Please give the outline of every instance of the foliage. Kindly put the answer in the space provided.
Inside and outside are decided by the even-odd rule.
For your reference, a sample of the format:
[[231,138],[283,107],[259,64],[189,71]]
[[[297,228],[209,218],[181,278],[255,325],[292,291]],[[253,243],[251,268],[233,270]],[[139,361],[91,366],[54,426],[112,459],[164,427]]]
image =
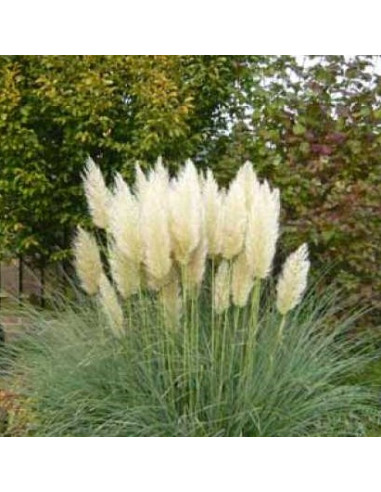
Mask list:
[[237,114],[236,89],[238,79],[250,74],[244,70],[247,57],[202,56],[1,56],[0,61],[0,208],[2,218],[0,236],[3,250],[26,254],[35,261],[42,263],[67,257],[73,226],[84,220],[84,205],[80,189],[80,174],[87,156],[94,157],[108,175],[115,169],[123,170],[126,177],[130,177],[136,160],[151,161],[161,154],[173,162],[195,155],[206,155],[214,135],[227,128],[227,116]]
[[[13,391],[2,389],[0,389],[0,437],[24,437],[32,434],[32,432],[34,417],[31,411],[31,402],[22,397]],[[16,384],[14,380],[12,384]]]
[[18,389],[29,402],[29,411],[35,416],[34,433],[41,436],[355,436],[366,434],[363,421],[375,421],[378,412],[376,394],[372,388],[347,380],[361,371],[371,358],[364,349],[363,342],[348,334],[357,314],[348,312],[340,324],[332,325],[339,308],[338,299],[331,294],[324,297],[311,292],[305,303],[288,318],[282,339],[278,338],[280,318],[272,302],[265,302],[274,294],[266,291],[259,311],[256,344],[243,360],[240,337],[246,337],[255,327],[248,323],[253,306],[247,306],[237,318],[233,310],[216,320],[215,343],[218,350],[212,349],[210,303],[199,299],[197,306],[190,306],[186,322],[199,329],[199,338],[190,340],[191,345],[184,343],[187,328],[177,331],[165,325],[157,304],[146,296],[131,303],[126,314],[129,318],[129,330],[123,338],[117,339],[111,334],[107,321],[96,305],[80,298],[73,306],[65,301],[65,311],[59,310],[56,314],[36,313],[33,328],[18,347],[12,373],[22,375]]
[[235,126],[232,137],[225,139],[225,149],[219,148],[215,157],[217,169],[225,179],[229,179],[235,162],[246,159],[252,160],[260,173],[282,187],[282,203],[285,213],[286,226],[284,230],[286,243],[291,247],[305,240],[309,243],[316,268],[320,269],[332,264],[331,277],[347,290],[349,304],[364,302],[375,307],[374,320],[379,323],[381,304],[380,234],[381,228],[381,203],[379,198],[381,186],[381,79],[374,67],[376,57],[368,56],[345,57],[341,56],[309,56],[302,63],[290,57],[268,57],[262,69],[255,74],[257,80],[245,87],[251,112],[250,119],[242,120]]

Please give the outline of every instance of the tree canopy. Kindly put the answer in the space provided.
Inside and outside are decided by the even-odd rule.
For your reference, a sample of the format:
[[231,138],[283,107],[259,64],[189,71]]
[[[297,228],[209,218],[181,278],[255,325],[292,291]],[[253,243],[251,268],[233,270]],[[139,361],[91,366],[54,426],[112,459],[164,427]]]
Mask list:
[[3,249],[27,254],[36,261],[56,260],[66,255],[73,226],[84,219],[84,205],[80,183],[80,177],[87,155],[92,156],[108,175],[118,169],[130,178],[136,159],[148,164],[161,155],[174,165],[191,156],[204,161],[218,134],[227,130],[229,120],[237,115],[240,107],[237,88],[242,77],[249,77],[249,57],[199,56],[1,56],[0,61],[0,203]]

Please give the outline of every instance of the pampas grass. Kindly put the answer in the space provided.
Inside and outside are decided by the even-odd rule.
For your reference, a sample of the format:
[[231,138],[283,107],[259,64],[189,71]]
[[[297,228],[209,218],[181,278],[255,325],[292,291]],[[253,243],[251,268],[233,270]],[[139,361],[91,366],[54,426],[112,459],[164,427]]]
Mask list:
[[171,268],[172,263],[171,256],[171,240],[169,228],[169,209],[167,201],[168,197],[169,189],[168,177],[160,167],[157,167],[155,171],[151,172],[149,179],[145,184],[145,189],[141,191],[139,204],[141,220],[140,224],[143,243],[143,261],[149,275],[158,280],[161,280],[167,276]]
[[65,309],[45,314],[28,315],[32,325],[29,334],[19,341],[12,372],[18,382],[17,390],[29,403],[31,412],[35,417],[33,431],[36,436],[337,436],[362,436],[366,434],[366,424],[376,422],[379,415],[377,391],[355,381],[373,357],[366,344],[349,333],[358,313],[339,313],[339,300],[331,293],[322,294],[313,290],[287,319],[282,340],[278,339],[280,316],[270,299],[274,293],[271,285],[265,285],[257,321],[256,338],[250,342],[253,327],[248,321],[254,307],[251,302],[237,312],[233,307],[214,317],[207,295],[198,299],[198,309],[182,309],[182,326],[176,325],[177,308],[172,311],[170,298],[176,291],[169,292],[165,319],[162,305],[147,295],[138,302],[131,303],[125,313],[128,329],[124,335],[116,339],[102,310],[78,294],[78,302],[65,301]]
[[[139,289],[155,291],[160,298],[160,290],[169,283],[174,271],[180,280],[180,287],[186,298],[188,290],[194,292],[201,289],[208,258],[212,259],[212,271],[219,291],[212,294],[210,302],[216,304],[218,312],[223,312],[229,304],[231,294],[234,304],[242,308],[248,301],[250,292],[255,279],[263,280],[270,274],[279,232],[279,219],[280,205],[279,190],[271,189],[267,181],[260,183],[250,162],[246,162],[240,169],[227,190],[220,189],[210,169],[202,176],[189,159],[175,177],[170,178],[160,158],[154,167],[146,176],[137,165],[135,183],[131,190],[120,175],[116,175],[113,192],[111,193],[107,234],[109,245],[109,265],[113,282],[124,299]],[[89,160],[85,190],[90,210],[94,209],[94,195],[98,196],[105,185],[98,167]],[[227,295],[221,281],[229,270],[229,291]],[[94,225],[98,223],[93,214]],[[78,274],[83,277],[83,271]]]
[[115,180],[113,192],[110,201],[109,214],[110,232],[115,241],[116,245],[123,255],[124,255],[132,262],[138,264],[143,261],[143,246],[141,234],[140,219],[140,211],[139,204],[135,196],[131,192],[128,186],[123,179],[121,175],[117,174]]
[[230,266],[228,262],[225,260],[220,263],[217,271],[215,276],[214,287],[214,309],[217,314],[222,314],[226,310],[227,310],[230,304],[230,295],[231,281]]
[[100,278],[102,271],[102,266],[100,254],[95,238],[89,233],[80,227],[78,227],[77,234],[74,243],[74,247],[75,267],[82,287],[85,292],[90,295],[93,295],[97,293],[99,286]]
[[109,261],[111,274],[118,291],[123,299],[128,299],[130,296],[139,292],[141,287],[141,274],[139,264],[133,261],[120,250],[115,244],[111,244],[109,250]]
[[223,223],[221,231],[221,254],[223,258],[230,260],[239,254],[243,247],[246,232],[247,214],[245,198],[245,189],[242,182],[238,179],[234,179],[229,188],[222,204]]
[[283,315],[287,314],[291,310],[299,303],[307,286],[307,277],[310,264],[308,257],[308,248],[306,244],[302,244],[299,248],[288,257],[283,267],[282,272],[277,285],[277,299],[276,301],[279,312]]
[[107,229],[109,221],[108,210],[110,197],[110,193],[106,186],[103,176],[99,168],[90,157],[87,161],[83,178],[84,188],[89,210],[95,225],[102,229]]
[[243,307],[247,304],[249,296],[253,286],[254,282],[254,278],[247,261],[245,253],[241,252],[234,261],[232,267],[232,273],[231,288],[232,298],[234,305],[239,307]]
[[[306,293],[308,268],[307,244],[288,256],[276,286],[270,275],[279,233],[280,192],[259,181],[250,163],[245,163],[226,191],[219,188],[210,169],[202,177],[190,161],[171,179],[160,160],[147,176],[137,166],[136,183],[130,188],[118,175],[114,187],[106,236],[106,261],[102,269],[95,239],[80,229],[75,248],[77,272],[84,291],[93,295],[87,299],[77,292],[78,301],[71,304],[67,301],[48,322],[41,312],[35,316],[34,328],[20,348],[15,370],[23,374],[25,385],[22,389],[33,404],[33,410],[38,416],[37,435],[135,436],[257,436],[364,435],[362,419],[374,417],[377,402],[373,390],[348,381],[371,359],[360,339],[347,336],[359,313],[339,312],[339,304],[333,292],[323,295],[316,289]],[[91,259],[84,255],[86,248],[92,251]],[[95,274],[89,265],[96,265]]]
[[201,241],[201,235],[203,232],[203,213],[200,184],[198,174],[192,162],[188,160],[177,179],[172,180],[169,192],[169,206],[170,226],[173,254],[174,258],[182,265],[189,263],[192,252],[194,252]]
[[100,279],[100,284],[99,288],[100,296],[100,304],[108,318],[108,325],[113,333],[117,338],[123,334],[123,312],[121,307],[118,301],[117,296],[115,290],[108,279],[104,273],[102,273]]
[[222,231],[223,221],[223,211],[222,207],[223,199],[223,195],[220,190],[211,170],[207,169],[206,178],[203,182],[202,192],[204,215],[204,226],[209,255],[215,257],[221,252],[222,241],[223,237]]
[[248,264],[253,273],[256,278],[264,279],[270,274],[272,265],[276,250],[276,244],[279,233],[279,221],[280,205],[279,190],[276,189],[272,190],[266,181],[256,188],[251,206],[248,213],[247,231],[245,245],[245,251]]

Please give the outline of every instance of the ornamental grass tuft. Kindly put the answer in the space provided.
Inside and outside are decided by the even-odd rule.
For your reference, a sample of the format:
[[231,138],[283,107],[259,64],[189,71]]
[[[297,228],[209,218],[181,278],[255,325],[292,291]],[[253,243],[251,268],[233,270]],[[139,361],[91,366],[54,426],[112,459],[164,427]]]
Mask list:
[[245,163],[227,190],[219,188],[210,170],[201,175],[189,160],[177,176],[171,178],[160,159],[147,176],[137,167],[135,185],[131,188],[117,174],[114,189],[108,190],[98,167],[92,162],[88,163],[84,180],[85,190],[94,225],[102,229],[97,242],[94,235],[79,228],[74,248],[79,283],[88,295],[76,293],[76,302],[66,301],[53,314],[36,314],[30,333],[19,344],[14,369],[24,383],[20,390],[33,405],[36,435],[63,436],[354,436],[365,434],[364,421],[371,421],[377,414],[377,399],[373,389],[359,384],[354,377],[374,358],[365,342],[350,331],[361,313],[341,309],[337,294],[329,291],[322,294],[317,284],[306,290],[309,266],[307,245],[303,244],[287,258],[277,281],[272,278],[272,268],[279,235],[280,194],[265,181],[260,183],[250,163]]

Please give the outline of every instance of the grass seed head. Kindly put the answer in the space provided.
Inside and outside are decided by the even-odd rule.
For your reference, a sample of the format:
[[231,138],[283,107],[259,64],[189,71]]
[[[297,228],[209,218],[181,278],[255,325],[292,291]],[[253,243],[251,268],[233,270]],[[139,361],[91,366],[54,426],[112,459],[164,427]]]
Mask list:
[[295,251],[289,255],[284,264],[277,286],[277,298],[276,302],[279,312],[284,315],[299,303],[307,286],[307,279],[310,263],[308,259],[308,246],[304,243]]
[[109,261],[112,277],[121,296],[125,299],[138,292],[140,288],[140,266],[136,262],[132,261],[114,244],[109,249]]
[[165,278],[169,272],[172,264],[171,255],[171,240],[169,230],[169,214],[168,199],[169,187],[168,176],[159,168],[151,173],[148,181],[146,182],[144,191],[139,198],[140,210],[141,231],[143,247],[144,262],[147,269],[147,273],[158,280]]
[[279,190],[276,189],[272,190],[266,181],[258,187],[257,191],[253,196],[253,201],[248,216],[247,232],[245,246],[245,251],[247,262],[255,277],[261,279],[265,278],[270,274],[276,249],[276,245],[279,233],[279,219],[280,207]]
[[239,254],[243,246],[245,237],[247,221],[247,214],[245,198],[245,190],[241,181],[236,178],[231,184],[228,190],[225,198],[223,202],[223,215],[222,238],[221,254],[226,259],[230,259]]
[[80,227],[78,227],[76,237],[74,243],[74,248],[75,268],[83,289],[87,294],[92,295],[96,294],[98,290],[100,278],[102,271],[102,266],[100,254],[95,238],[89,233]]
[[169,326],[173,328],[178,327],[180,321],[182,309],[182,307],[180,283],[177,275],[168,283],[162,287],[159,293],[159,298],[162,305],[164,313],[164,317]]
[[222,203],[223,201],[221,192],[219,190],[218,185],[214,178],[212,171],[208,168],[207,173],[202,185],[202,195],[204,212],[205,228],[205,233],[207,238],[208,252],[209,256],[217,256],[221,251],[221,247],[223,238],[222,229],[222,221],[223,217],[222,212]]
[[214,291],[214,309],[217,314],[221,314],[229,308],[230,302],[230,270],[229,263],[224,259],[220,264],[216,273]]
[[244,307],[247,303],[249,295],[253,286],[254,279],[251,271],[248,265],[245,253],[241,252],[234,261],[232,267],[232,283],[231,287],[232,293],[232,298],[233,304],[239,307]]
[[170,228],[173,250],[175,258],[180,264],[184,265],[189,262],[191,254],[197,247],[200,242],[203,226],[203,213],[200,182],[196,169],[192,161],[188,160],[182,169],[177,179],[172,180],[169,197],[170,215]]
[[98,227],[103,229],[107,229],[109,223],[108,219],[109,217],[108,210],[109,202],[111,194],[106,185],[100,169],[90,157],[87,160],[83,178],[85,193],[89,210],[94,224]]
[[136,198],[132,193],[120,174],[116,174],[115,184],[111,200],[110,201],[109,213],[110,231],[118,248],[133,262],[135,262],[137,265],[143,261],[143,247],[140,224],[140,211],[139,204]]
[[123,312],[118,300],[116,292],[114,288],[111,284],[106,275],[102,272],[100,279],[100,297],[101,305],[110,322],[110,327],[115,336],[119,337],[124,333],[123,324]]

